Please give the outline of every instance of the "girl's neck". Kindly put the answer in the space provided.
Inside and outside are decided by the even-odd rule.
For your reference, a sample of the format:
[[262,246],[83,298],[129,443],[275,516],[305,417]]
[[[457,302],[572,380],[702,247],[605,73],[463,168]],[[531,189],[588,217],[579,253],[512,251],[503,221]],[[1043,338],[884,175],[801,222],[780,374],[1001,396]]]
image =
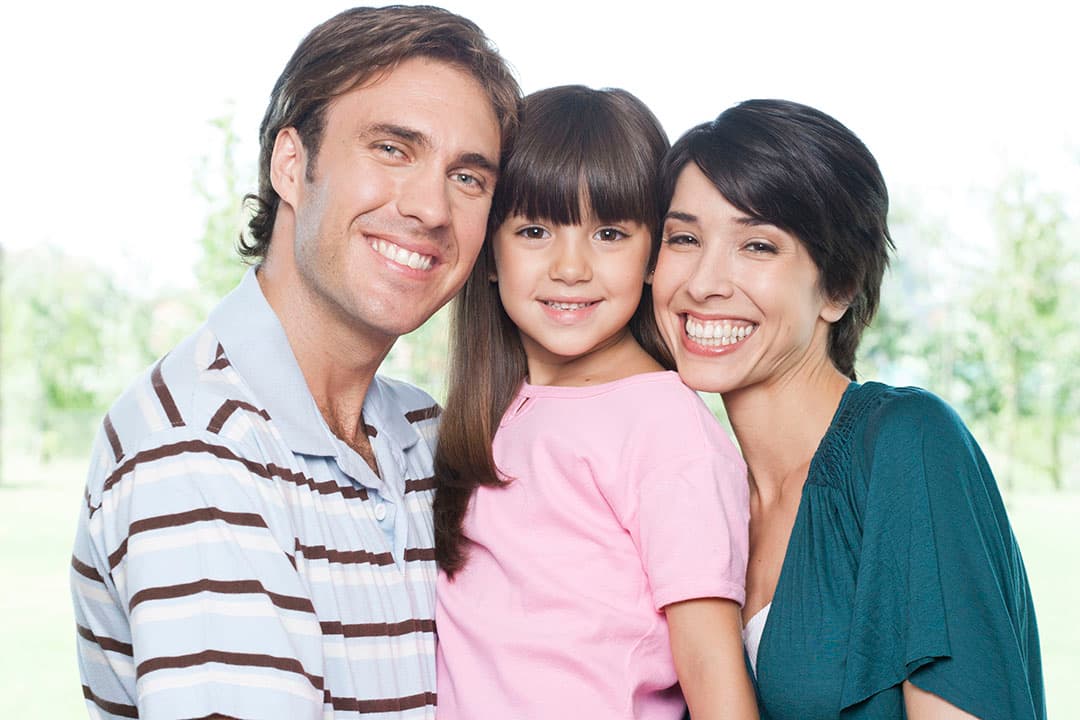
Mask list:
[[662,366],[642,348],[628,328],[606,345],[594,348],[585,354],[570,358],[539,357],[540,353],[531,353],[527,345],[526,350],[530,384],[554,386],[587,386],[617,381],[638,374],[663,370]]
[[792,480],[803,483],[810,462],[830,425],[850,380],[835,369],[831,362],[825,361],[794,375],[769,381],[723,394],[725,408],[750,472],[751,490],[765,500],[778,496]]

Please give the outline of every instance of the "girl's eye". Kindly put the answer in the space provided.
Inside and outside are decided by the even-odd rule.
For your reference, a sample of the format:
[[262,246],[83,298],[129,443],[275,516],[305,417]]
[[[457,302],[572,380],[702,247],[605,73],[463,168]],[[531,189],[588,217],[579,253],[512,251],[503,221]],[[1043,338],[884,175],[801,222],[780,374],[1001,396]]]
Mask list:
[[517,234],[528,239],[545,239],[550,236],[545,228],[538,226],[528,226],[519,230]]
[[691,235],[683,233],[675,233],[665,237],[664,242],[670,246],[697,246],[699,241]]
[[605,227],[598,230],[594,236],[596,239],[607,242],[614,242],[628,237],[627,234],[613,227]]

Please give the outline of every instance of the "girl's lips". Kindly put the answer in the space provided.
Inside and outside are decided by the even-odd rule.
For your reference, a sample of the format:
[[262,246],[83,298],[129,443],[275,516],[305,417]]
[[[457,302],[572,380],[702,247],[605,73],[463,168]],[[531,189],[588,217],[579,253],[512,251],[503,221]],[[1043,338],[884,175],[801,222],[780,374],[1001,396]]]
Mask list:
[[573,324],[588,318],[599,305],[600,300],[563,300],[543,299],[538,301],[545,314],[554,321],[560,324]]

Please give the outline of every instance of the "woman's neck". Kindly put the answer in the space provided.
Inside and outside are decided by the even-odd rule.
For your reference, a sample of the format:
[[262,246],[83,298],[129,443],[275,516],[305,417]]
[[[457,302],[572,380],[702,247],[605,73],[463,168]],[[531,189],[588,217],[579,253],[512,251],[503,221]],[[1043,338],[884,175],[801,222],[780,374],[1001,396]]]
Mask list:
[[809,464],[832,420],[850,380],[826,360],[810,368],[802,368],[801,372],[724,394],[725,409],[750,472],[751,490],[766,500],[779,495],[790,480],[804,481]]

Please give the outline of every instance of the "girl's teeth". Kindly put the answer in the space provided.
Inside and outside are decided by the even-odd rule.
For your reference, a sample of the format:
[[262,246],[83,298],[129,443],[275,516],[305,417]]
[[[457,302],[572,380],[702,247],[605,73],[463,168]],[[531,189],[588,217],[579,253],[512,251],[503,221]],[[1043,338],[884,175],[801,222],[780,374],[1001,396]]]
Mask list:
[[563,311],[569,311],[578,310],[589,306],[592,303],[566,303],[550,301],[547,301],[546,304],[555,309]]

